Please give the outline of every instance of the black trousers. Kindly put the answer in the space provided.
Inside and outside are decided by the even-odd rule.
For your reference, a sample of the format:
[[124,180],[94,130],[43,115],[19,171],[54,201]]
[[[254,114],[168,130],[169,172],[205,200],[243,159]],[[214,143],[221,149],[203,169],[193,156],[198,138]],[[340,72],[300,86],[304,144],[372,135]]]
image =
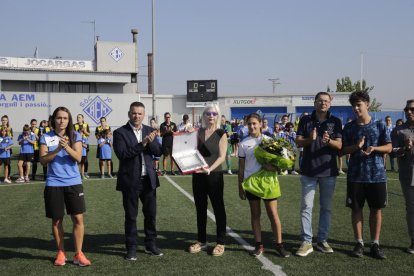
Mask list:
[[210,175],[193,173],[192,184],[197,216],[198,242],[206,243],[207,208],[208,206],[208,199],[209,197],[214,211],[216,222],[216,242],[220,244],[225,244],[226,226],[226,215],[223,196],[224,183],[223,174],[222,172],[211,172]]
[[133,192],[122,191],[123,201],[123,205],[125,213],[125,242],[127,250],[137,247],[137,221],[136,223],[138,212],[138,199],[141,201],[144,220],[145,246],[150,247],[155,245],[156,235],[157,237],[156,228],[156,189],[152,189],[148,179],[146,177],[141,180],[144,184],[142,190],[140,190]]

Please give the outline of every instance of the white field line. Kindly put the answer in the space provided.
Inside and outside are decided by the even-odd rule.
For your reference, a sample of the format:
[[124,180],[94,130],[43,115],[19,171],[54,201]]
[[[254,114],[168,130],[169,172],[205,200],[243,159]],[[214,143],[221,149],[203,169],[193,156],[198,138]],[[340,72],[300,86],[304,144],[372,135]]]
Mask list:
[[[271,272],[275,275],[286,275],[283,271],[281,266],[277,265],[276,265],[267,258],[262,255],[256,258],[257,259],[263,264],[262,269],[267,270]],[[227,231],[228,235],[235,239],[245,250],[249,251],[255,249],[251,245],[230,228],[231,227],[226,226]],[[164,178],[168,180],[172,185],[189,199],[193,202],[194,202],[194,198],[186,191],[182,188],[168,176],[164,174]],[[215,217],[213,213],[209,210],[207,210],[207,214],[209,218],[215,222]]]

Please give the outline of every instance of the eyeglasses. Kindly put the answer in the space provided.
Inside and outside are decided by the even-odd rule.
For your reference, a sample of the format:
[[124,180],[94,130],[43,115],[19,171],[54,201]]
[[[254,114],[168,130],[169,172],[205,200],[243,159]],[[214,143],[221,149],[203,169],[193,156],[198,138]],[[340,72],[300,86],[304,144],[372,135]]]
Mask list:
[[165,119],[168,119],[172,117],[167,116],[169,117],[165,117]]
[[331,102],[328,100],[316,100],[316,103],[323,104],[325,103],[328,104]]
[[404,108],[405,113],[406,112],[411,111],[411,113],[414,113],[414,107],[409,108],[408,107]]
[[216,116],[219,114],[216,112],[206,112],[205,115],[210,116]]

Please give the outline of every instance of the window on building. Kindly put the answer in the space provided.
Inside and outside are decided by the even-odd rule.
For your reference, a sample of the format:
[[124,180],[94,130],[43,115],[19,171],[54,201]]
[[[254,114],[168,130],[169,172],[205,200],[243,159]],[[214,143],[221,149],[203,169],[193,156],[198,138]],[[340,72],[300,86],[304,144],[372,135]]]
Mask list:
[[96,83],[85,83],[65,82],[36,82],[34,87],[35,91],[33,92],[55,92],[76,93],[97,93],[96,88]]

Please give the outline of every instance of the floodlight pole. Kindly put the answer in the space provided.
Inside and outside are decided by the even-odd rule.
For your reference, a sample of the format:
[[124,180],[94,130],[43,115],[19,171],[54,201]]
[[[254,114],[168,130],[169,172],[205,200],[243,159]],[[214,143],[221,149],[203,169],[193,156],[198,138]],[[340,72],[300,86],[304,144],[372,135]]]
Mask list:
[[151,68],[152,74],[151,82],[152,90],[152,110],[153,118],[157,118],[156,115],[156,98],[155,79],[155,40],[154,31],[155,27],[154,22],[154,0],[152,0],[152,64]]
[[272,82],[272,91],[274,95],[275,93],[276,85],[281,84],[280,82],[277,82],[281,79],[277,78],[273,78],[271,79],[267,79]]
[[95,46],[96,38],[96,22],[94,18],[93,20],[87,21],[81,21],[81,23],[84,23],[93,24],[93,47]]
[[360,68],[361,66],[360,71],[361,69],[360,74],[360,89],[362,92],[363,88],[363,60],[364,62],[363,56],[363,52],[361,52],[360,57]]

